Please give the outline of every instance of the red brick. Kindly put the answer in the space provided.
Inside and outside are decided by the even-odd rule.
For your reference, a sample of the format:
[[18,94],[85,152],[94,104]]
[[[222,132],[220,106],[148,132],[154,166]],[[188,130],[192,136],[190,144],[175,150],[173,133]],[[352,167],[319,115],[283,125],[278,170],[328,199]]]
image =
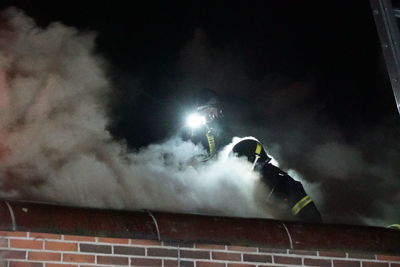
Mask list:
[[287,249],[283,249],[267,248],[259,248],[259,252],[271,253],[278,254],[287,254],[288,252],[288,250]]
[[[60,264],[46,263],[45,267],[77,267],[80,265],[66,264]],[[96,267],[98,267],[97,265]]]
[[300,255],[304,255],[317,256],[317,251],[313,251],[301,250],[289,250],[289,254]]
[[389,263],[375,262],[364,262],[366,261],[362,262],[362,266],[365,267],[389,267]]
[[155,248],[148,248],[147,251],[147,255],[150,256],[168,257],[177,257],[178,255],[178,251],[177,249],[173,249]]
[[8,239],[6,238],[0,238],[0,248],[3,248],[8,247]]
[[225,250],[225,245],[208,244],[195,244],[195,247],[201,249],[220,250]]
[[136,247],[122,246],[114,246],[114,254],[131,255],[145,255],[145,248]]
[[400,262],[399,264],[393,263],[391,263],[391,267],[400,267]]
[[237,253],[233,253],[217,252],[212,252],[212,259],[218,260],[235,261],[241,261],[241,254]]
[[230,263],[229,262],[228,267],[256,267],[256,265],[250,264],[240,264],[234,263]]
[[236,251],[253,252],[257,252],[258,249],[254,247],[237,246],[228,246],[227,249],[229,250]]
[[26,232],[10,231],[0,231],[0,236],[18,237],[27,237],[28,235],[28,233]]
[[396,256],[382,255],[377,255],[377,259],[379,260],[390,261],[400,261],[400,256]]
[[179,267],[179,264],[177,260],[163,260],[163,267]]
[[[180,263],[179,267],[194,267],[194,262],[190,261],[180,261]],[[165,260],[164,261],[165,263]]]
[[77,251],[78,246],[77,243],[58,242],[50,241],[45,241],[45,248],[46,250],[63,251]]
[[333,266],[336,267],[360,267],[360,261],[351,261],[337,260],[333,260]]
[[265,263],[270,262],[268,263],[272,262],[272,256],[267,255],[251,254],[244,254],[243,257],[243,261],[256,262],[261,262]]
[[180,267],[194,267],[194,262],[190,261],[180,261]]
[[42,263],[28,262],[24,262],[10,261],[9,263],[9,267],[43,267],[43,264]]
[[165,260],[164,258],[164,267],[194,267],[194,262],[190,261],[180,261],[179,264],[177,260]]
[[63,237],[62,236],[57,234],[41,233],[29,233],[29,236],[33,238],[48,239],[54,239],[59,240]]
[[332,266],[332,264],[331,260],[323,259],[318,259],[304,258],[304,265],[309,266]]
[[61,259],[61,254],[59,253],[40,252],[39,252],[28,252],[28,258],[29,260],[46,261],[60,261]]
[[274,256],[274,263],[284,264],[295,265],[300,265],[302,264],[302,260],[301,258],[291,257],[278,256]]
[[171,242],[163,241],[162,244],[164,246],[178,247],[183,248],[194,248],[194,244],[193,243],[185,242]]
[[210,259],[210,252],[208,251],[201,251],[185,250],[181,250],[180,253],[180,257],[183,258],[201,259]]
[[112,253],[112,249],[111,246],[107,245],[88,244],[87,244],[80,244],[79,247],[81,252],[85,252],[98,253],[108,254]]
[[371,254],[361,254],[349,253],[348,256],[348,258],[364,259],[375,259],[375,255]]
[[162,243],[159,241],[152,240],[136,239],[131,239],[131,244],[147,246],[161,246]]
[[94,255],[78,254],[64,254],[63,257],[63,261],[68,262],[72,262],[89,263],[94,263],[95,261],[95,257]]
[[64,240],[75,241],[81,241],[94,242],[96,241],[95,237],[84,236],[70,235],[64,235]]
[[4,250],[0,250],[0,259],[1,257],[1,256],[7,259],[26,259],[26,251],[20,251]]
[[23,240],[11,239],[10,242],[10,247],[15,248],[19,248],[36,249],[42,249],[43,247],[43,241],[35,240]]
[[207,262],[196,262],[196,267],[225,267],[225,264],[223,263]]
[[162,261],[161,259],[157,259],[141,258],[131,258],[131,266],[162,266]]
[[346,257],[346,253],[345,252],[335,251],[320,251],[319,254],[319,256],[324,257],[337,257],[344,258]]
[[129,259],[128,257],[124,257],[106,256],[97,256],[97,262],[98,264],[115,265],[129,265]]
[[108,243],[125,244],[129,244],[129,239],[119,238],[106,238],[100,237],[99,239],[98,237],[98,242]]

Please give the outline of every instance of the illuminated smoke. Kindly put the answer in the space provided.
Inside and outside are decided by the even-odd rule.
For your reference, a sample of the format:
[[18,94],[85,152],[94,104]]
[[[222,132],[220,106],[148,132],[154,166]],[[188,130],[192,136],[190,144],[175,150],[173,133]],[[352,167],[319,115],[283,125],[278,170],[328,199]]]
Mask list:
[[265,207],[260,209],[257,205],[254,192],[263,190],[257,174],[250,171],[251,167],[247,161],[233,157],[225,157],[218,161],[195,165],[193,157],[204,152],[202,148],[175,138],[160,144],[153,144],[134,153],[127,153],[124,145],[114,141],[105,129],[108,123],[106,112],[112,86],[107,79],[104,70],[105,63],[96,55],[94,47],[95,34],[83,33],[59,23],[53,23],[45,28],[38,28],[33,21],[17,9],[10,9],[4,12],[0,33],[0,134],[1,138],[0,167],[0,196],[6,198],[53,202],[74,205],[128,209],[148,209],[193,212],[240,216],[271,216],[271,212]]
[[[174,138],[160,144],[151,145],[133,153],[128,153],[124,144],[116,143],[105,129],[108,124],[107,107],[113,88],[105,74],[106,63],[95,53],[95,33],[83,32],[56,22],[45,28],[37,27],[33,21],[18,10],[11,9],[2,14],[0,33],[0,197],[18,199],[47,201],[75,205],[130,209],[150,209],[207,213],[238,216],[276,216],[276,209],[261,204],[265,191],[256,174],[249,172],[250,165],[241,159],[229,158],[201,166],[191,161],[194,155],[202,153],[201,148]],[[277,75],[270,75],[261,80],[252,81],[243,71],[239,56],[228,48],[214,48],[200,29],[182,51],[182,80],[174,82],[182,92],[177,91],[170,95],[180,101],[200,87],[211,87],[223,95],[231,95],[232,103],[226,105],[226,120],[234,119],[238,136],[254,135],[264,143],[269,151],[292,176],[302,181],[316,203],[326,221],[386,225],[398,222],[400,215],[396,206],[400,199],[399,187],[398,138],[389,127],[378,126],[356,135],[355,142],[348,144],[324,114],[314,109],[313,100],[317,86],[313,79],[298,81]],[[374,157],[367,157],[369,150],[374,151]],[[133,123],[131,127],[141,127]]]
[[[398,222],[400,218],[398,207],[400,196],[400,167],[398,163],[400,147],[398,121],[391,121],[383,115],[379,122],[372,126],[367,115],[358,130],[351,131],[340,127],[332,116],[323,110],[325,103],[318,97],[326,81],[318,82],[312,73],[299,77],[281,72],[267,73],[251,78],[252,61],[246,62],[243,50],[229,47],[229,42],[213,45],[203,30],[197,30],[190,41],[183,47],[180,60],[177,64],[181,71],[183,78],[179,87],[186,90],[180,94],[188,94],[188,87],[194,91],[204,86],[214,89],[226,99],[224,105],[225,117],[235,134],[241,136],[253,135],[263,143],[267,150],[279,163],[279,167],[286,171],[293,177],[301,181],[309,195],[313,198],[322,215],[325,222],[380,225],[385,226]],[[268,43],[263,51],[275,59],[274,52],[268,51]],[[338,110],[342,106],[338,98],[334,105]],[[291,62],[285,55],[285,51],[281,50],[283,60]],[[267,67],[279,60],[264,62]],[[343,117],[343,122],[349,118]]]

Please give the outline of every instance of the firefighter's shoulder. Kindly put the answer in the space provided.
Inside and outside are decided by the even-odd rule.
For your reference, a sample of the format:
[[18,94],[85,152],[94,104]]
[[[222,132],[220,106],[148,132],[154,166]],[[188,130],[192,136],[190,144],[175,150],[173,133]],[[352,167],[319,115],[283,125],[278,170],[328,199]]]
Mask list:
[[253,137],[245,137],[243,138],[239,138],[235,139],[232,149],[232,152],[236,154],[239,157],[245,156],[250,162],[254,162],[254,158],[258,157],[260,162],[265,162],[270,160],[271,159],[267,154],[265,149],[262,143],[257,139]]

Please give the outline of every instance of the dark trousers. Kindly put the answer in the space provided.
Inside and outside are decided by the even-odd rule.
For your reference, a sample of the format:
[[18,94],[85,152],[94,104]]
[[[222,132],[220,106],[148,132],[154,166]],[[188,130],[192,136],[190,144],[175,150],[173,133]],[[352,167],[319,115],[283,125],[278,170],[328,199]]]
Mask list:
[[282,205],[286,208],[285,213],[291,217],[300,221],[315,222],[322,222],[321,216],[317,208],[312,200],[305,191],[303,185],[284,172],[274,165],[268,163],[262,167],[261,172],[263,181],[270,191],[269,194],[269,201],[275,201]]

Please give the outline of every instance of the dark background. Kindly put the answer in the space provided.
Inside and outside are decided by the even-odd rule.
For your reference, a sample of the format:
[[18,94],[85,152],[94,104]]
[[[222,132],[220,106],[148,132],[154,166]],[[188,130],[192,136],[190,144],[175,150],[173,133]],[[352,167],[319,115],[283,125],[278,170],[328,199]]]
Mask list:
[[[150,1],[145,5],[129,1],[90,2],[58,1],[47,2],[26,0],[3,3],[2,8],[12,5],[23,9],[40,25],[45,26],[54,21],[59,21],[84,31],[94,31],[98,33],[97,41],[98,53],[104,56],[109,63],[108,71],[115,85],[116,98],[112,102],[113,121],[109,128],[116,137],[126,139],[131,146],[138,147],[163,139],[174,131],[170,126],[178,120],[179,114],[165,114],[169,109],[171,93],[182,89],[178,88],[182,73],[177,65],[184,45],[194,38],[195,32],[200,30],[215,49],[228,51],[235,64],[241,66],[240,74],[253,81],[278,76],[291,81],[300,81],[311,78],[318,89],[309,101],[320,112],[324,112],[350,139],[353,131],[366,127],[385,116],[397,120],[393,95],[388,81],[372,16],[368,1],[332,1],[328,3],[321,1],[251,1],[240,3],[229,1],[192,1]],[[235,92],[249,89],[244,87],[222,92],[226,99],[235,100]],[[258,91],[254,89],[250,98],[257,97]],[[230,67],[231,62],[227,61],[226,68]],[[269,90],[265,87],[258,90]]]
[[47,2],[26,0],[3,2],[2,7],[15,6],[22,9],[43,28],[56,20],[85,32],[96,32],[97,54],[105,58],[107,72],[113,83],[113,90],[108,100],[110,119],[108,129],[116,139],[125,141],[133,151],[154,142],[161,142],[179,130],[185,114],[191,106],[191,97],[197,90],[206,87],[216,90],[224,100],[226,120],[239,136],[253,135],[262,140],[271,154],[278,159],[283,169],[294,169],[310,183],[317,182],[321,210],[327,221],[357,223],[366,218],[381,218],[387,222],[395,222],[400,219],[395,205],[399,200],[399,116],[385,67],[369,1],[304,1],[296,0],[274,1],[247,1],[239,3],[232,1],[149,1],[139,4],[133,1],[90,2],[58,1]]

